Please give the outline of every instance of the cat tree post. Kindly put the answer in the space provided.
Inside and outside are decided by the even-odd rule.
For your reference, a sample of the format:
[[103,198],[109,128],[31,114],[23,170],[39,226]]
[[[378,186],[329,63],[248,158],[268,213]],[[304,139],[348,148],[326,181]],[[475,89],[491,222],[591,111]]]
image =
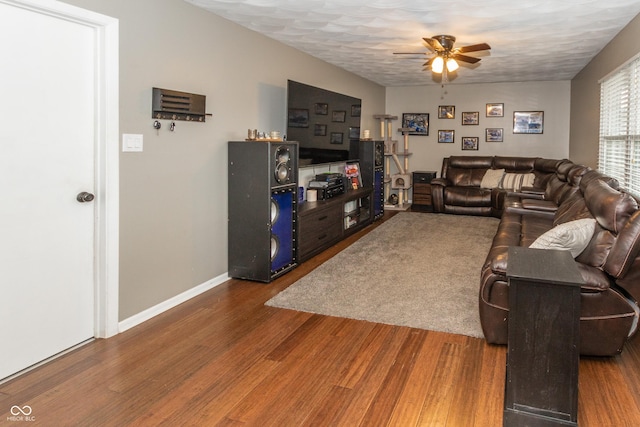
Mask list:
[[390,169],[391,165],[391,154],[395,152],[395,146],[397,142],[392,140],[391,137],[392,121],[397,120],[398,116],[383,114],[381,115],[374,115],[374,118],[380,120],[380,132],[381,138],[384,142],[385,154],[385,166],[384,189],[385,208],[394,208],[395,206],[387,204],[390,195],[391,185]]
[[[411,187],[411,176],[409,173],[409,157],[411,154],[409,151],[409,133],[413,130],[410,128],[400,128],[397,130],[403,134],[403,151],[394,153],[393,156],[396,162],[398,173],[392,176],[391,183],[391,187],[398,190],[399,200],[399,204],[401,208],[404,208],[405,199],[408,203],[408,192]],[[403,164],[401,164],[398,158],[399,156],[403,156]]]

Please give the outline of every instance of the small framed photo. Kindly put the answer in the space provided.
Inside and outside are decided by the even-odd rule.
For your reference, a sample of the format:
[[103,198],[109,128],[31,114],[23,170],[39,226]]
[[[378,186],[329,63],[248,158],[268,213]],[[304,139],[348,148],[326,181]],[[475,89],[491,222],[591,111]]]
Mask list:
[[462,150],[478,150],[479,144],[479,138],[477,137],[462,137]]
[[438,133],[438,143],[453,143],[454,141],[454,135],[455,131],[453,130],[439,130]]
[[332,113],[332,122],[339,122],[344,123],[346,118],[346,111],[342,110],[334,110]]
[[454,119],[455,117],[455,106],[449,105],[445,105],[447,106],[439,106],[438,109],[438,118],[441,119]]
[[343,133],[341,132],[331,132],[330,139],[330,144],[343,144]]
[[309,109],[296,109],[292,108],[288,110],[288,126],[295,128],[309,128]]
[[351,106],[351,117],[361,117],[361,105],[359,104],[355,104]]
[[479,112],[462,112],[462,125],[478,125],[479,123]]
[[544,116],[544,111],[516,111],[514,114],[514,121],[513,134],[543,134]]
[[327,134],[327,125],[325,124],[315,124],[314,127],[314,136],[326,136]]
[[486,128],[485,131],[485,141],[488,142],[503,142],[503,132],[504,134],[503,128]]
[[409,135],[416,135],[429,136],[429,113],[403,113],[402,118],[402,128],[408,128],[412,131],[409,131]]
[[326,103],[315,103],[314,107],[314,111],[316,115],[328,115],[328,104]]
[[503,117],[504,115],[504,103],[487,103],[486,106],[486,117]]
[[360,127],[350,127],[349,130],[349,139],[360,139]]
[[345,176],[348,180],[351,185],[351,189],[357,189],[362,187],[362,182],[360,173],[360,169],[359,162],[355,161],[349,161],[345,163]]

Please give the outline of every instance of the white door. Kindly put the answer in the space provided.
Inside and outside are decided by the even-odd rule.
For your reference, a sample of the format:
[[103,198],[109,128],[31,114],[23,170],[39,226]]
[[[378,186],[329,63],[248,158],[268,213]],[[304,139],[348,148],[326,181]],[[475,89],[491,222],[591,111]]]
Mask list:
[[80,192],[95,193],[96,109],[96,35],[92,28],[74,21],[33,12],[19,7],[0,3],[0,150],[0,342],[3,347],[0,366],[0,380],[94,336],[94,294],[95,290],[94,245],[95,202],[80,203],[76,197]]

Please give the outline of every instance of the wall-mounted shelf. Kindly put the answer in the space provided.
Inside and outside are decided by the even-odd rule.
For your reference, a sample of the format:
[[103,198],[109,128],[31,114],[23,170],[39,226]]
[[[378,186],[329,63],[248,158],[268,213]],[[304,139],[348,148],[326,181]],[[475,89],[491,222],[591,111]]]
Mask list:
[[189,121],[204,122],[207,115],[205,112],[206,104],[206,96],[183,92],[157,88],[153,88],[152,97],[152,118],[157,119],[180,120]]

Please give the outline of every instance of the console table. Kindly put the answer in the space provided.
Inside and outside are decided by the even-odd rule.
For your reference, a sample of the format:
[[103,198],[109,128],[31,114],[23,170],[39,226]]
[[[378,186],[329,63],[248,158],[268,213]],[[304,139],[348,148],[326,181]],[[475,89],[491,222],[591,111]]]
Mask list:
[[314,202],[305,202],[300,204],[298,210],[298,260],[302,262],[321,252],[354,232],[371,223],[373,219],[372,192],[373,187],[365,187],[354,190],[347,190],[346,193],[326,200],[321,200]]
[[507,275],[509,283],[508,347],[503,426],[577,426],[580,299],[580,287],[584,282],[569,251],[532,249],[521,247],[509,247]]

